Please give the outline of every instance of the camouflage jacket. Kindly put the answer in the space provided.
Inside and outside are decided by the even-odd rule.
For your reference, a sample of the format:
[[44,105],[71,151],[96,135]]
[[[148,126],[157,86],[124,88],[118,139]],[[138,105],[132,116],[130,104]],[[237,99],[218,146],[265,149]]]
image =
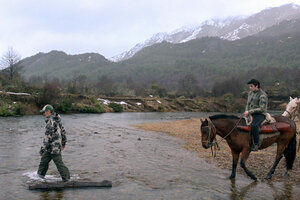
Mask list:
[[249,114],[262,114],[266,115],[267,111],[268,98],[266,93],[261,89],[257,90],[259,91],[250,91],[248,95],[246,110],[247,112],[248,110]]
[[62,146],[65,146],[66,144],[67,139],[66,138],[66,132],[63,126],[62,125],[60,117],[58,114],[54,113],[45,120],[46,124],[45,130],[46,128],[45,135],[43,141],[43,146],[41,147],[40,154],[42,154],[46,151],[52,154],[60,154],[61,152]]

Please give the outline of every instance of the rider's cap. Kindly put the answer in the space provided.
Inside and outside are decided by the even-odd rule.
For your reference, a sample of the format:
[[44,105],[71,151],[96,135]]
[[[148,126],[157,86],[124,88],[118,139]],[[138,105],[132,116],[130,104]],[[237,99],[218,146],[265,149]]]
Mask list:
[[42,113],[43,113],[48,110],[50,110],[52,113],[54,111],[53,107],[49,104],[48,104],[44,106],[42,110],[39,111]]

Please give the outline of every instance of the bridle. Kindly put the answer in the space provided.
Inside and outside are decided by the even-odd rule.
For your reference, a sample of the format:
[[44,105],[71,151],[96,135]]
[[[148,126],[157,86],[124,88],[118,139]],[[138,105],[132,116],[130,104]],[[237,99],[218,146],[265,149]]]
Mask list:
[[208,120],[208,125],[204,127],[207,127],[208,129],[208,136],[206,141],[203,141],[203,143],[207,144],[208,147],[212,147],[214,144],[215,142],[216,144],[216,139],[215,137],[211,143],[211,133],[213,128],[214,133],[216,133],[216,129],[214,125],[208,117],[207,122]]
[[286,108],[285,113],[286,111],[289,115],[289,118],[293,120],[296,118],[296,115],[293,116],[293,115],[297,110],[297,106],[296,109],[293,111],[288,111]]
[[[206,126],[204,126],[208,128],[208,136],[206,141],[203,141],[203,143],[207,144],[208,148],[210,147],[211,148],[211,152],[213,157],[217,157],[216,156],[217,149],[220,150],[216,137],[216,129],[214,125],[209,118],[207,119],[208,125]],[[212,128],[215,134],[215,136],[212,142],[211,141],[211,136]]]
[[[216,151],[217,149],[220,150],[220,148],[216,138],[216,129],[214,125],[210,119],[208,117],[207,122],[208,120],[208,124],[207,126],[209,130],[208,129],[209,134],[208,132],[208,139],[206,141],[202,141],[207,144],[208,148],[211,147],[211,150],[213,157],[216,157]],[[235,125],[231,130],[232,131],[228,131],[230,132],[228,133],[223,137],[222,138],[219,143],[220,143],[230,135],[240,122],[243,117],[244,116],[241,116]],[[215,136],[212,142],[210,141],[211,139],[211,129],[214,129]],[[213,151],[213,146],[215,150],[215,152],[213,152]]]
[[284,111],[288,113],[290,118],[292,117],[292,115],[287,109]]

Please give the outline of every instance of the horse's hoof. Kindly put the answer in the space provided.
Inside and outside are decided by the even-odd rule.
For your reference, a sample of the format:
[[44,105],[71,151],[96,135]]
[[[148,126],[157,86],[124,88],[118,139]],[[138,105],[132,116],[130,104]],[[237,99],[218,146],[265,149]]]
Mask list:
[[267,180],[271,180],[272,176],[270,175],[268,175],[264,178]]
[[235,176],[230,176],[225,179],[230,180],[236,179],[235,178]]
[[287,171],[282,175],[285,177],[289,177],[289,172]]

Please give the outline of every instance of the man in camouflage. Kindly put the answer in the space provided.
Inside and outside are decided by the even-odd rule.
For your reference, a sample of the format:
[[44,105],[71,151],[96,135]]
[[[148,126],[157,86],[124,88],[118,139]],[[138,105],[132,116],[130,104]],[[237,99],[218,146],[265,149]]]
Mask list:
[[49,105],[45,105],[41,111],[46,118],[45,123],[46,121],[45,134],[43,141],[43,145],[40,151],[41,159],[38,171],[38,175],[43,178],[47,172],[50,160],[53,160],[61,176],[63,181],[68,181],[70,178],[69,170],[64,164],[62,160],[61,151],[64,150],[67,141],[66,136],[66,132],[61,122],[60,116],[54,112],[53,106]]
[[247,83],[249,86],[250,92],[248,93],[248,97],[247,101],[246,110],[244,114],[247,118],[250,114],[252,116],[251,129],[251,134],[253,138],[253,146],[251,147],[251,151],[257,151],[258,149],[259,137],[259,127],[264,120],[266,119],[267,109],[268,98],[266,93],[260,88],[260,84],[258,80],[254,79],[252,79]]

